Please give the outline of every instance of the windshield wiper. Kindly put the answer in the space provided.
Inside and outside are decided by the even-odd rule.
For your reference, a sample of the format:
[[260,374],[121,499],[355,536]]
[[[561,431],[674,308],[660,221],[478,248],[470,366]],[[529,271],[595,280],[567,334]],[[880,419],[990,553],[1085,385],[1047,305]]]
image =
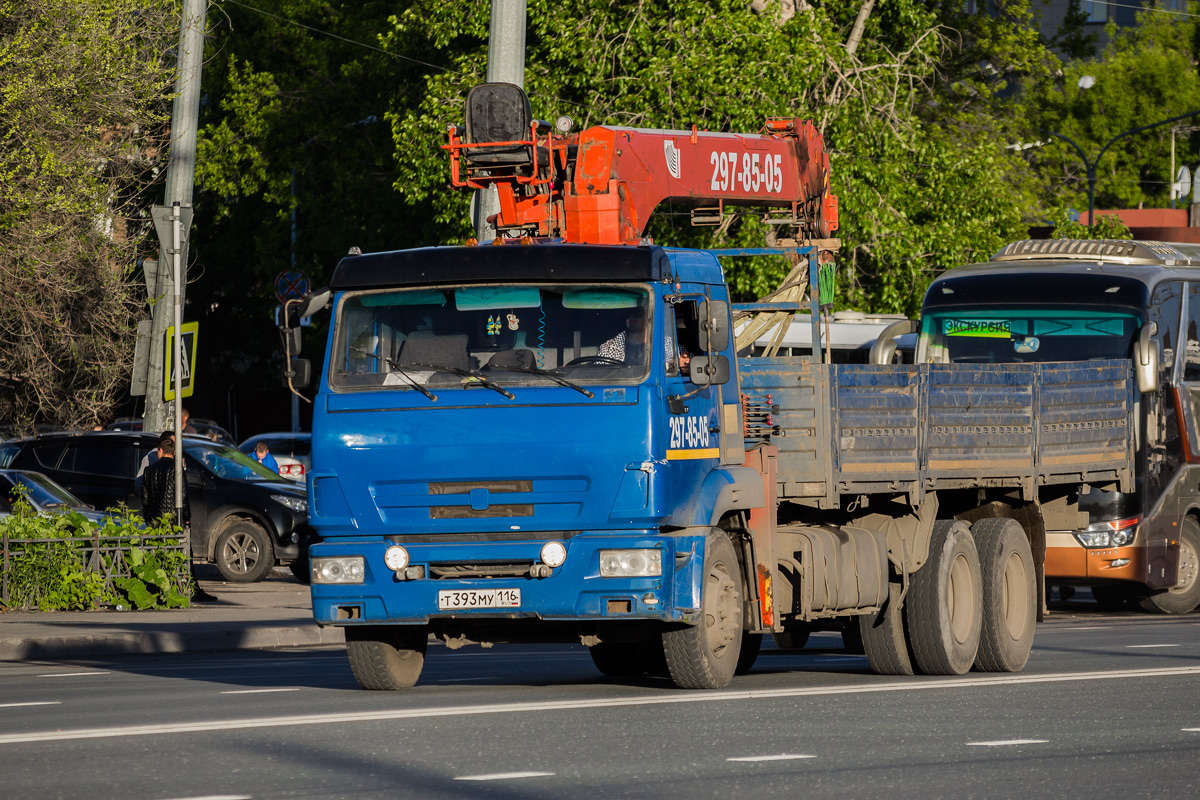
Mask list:
[[573,389],[583,394],[589,398],[594,398],[594,393],[562,376],[558,373],[553,371],[534,367],[533,368],[525,367],[502,365],[494,365],[490,364],[486,366],[490,369],[519,372],[537,375],[546,377],[559,384]]
[[431,364],[415,362],[409,362],[409,366],[418,367],[438,371],[446,372],[473,379],[479,385],[494,390],[509,399],[514,399],[516,396],[478,372],[444,365]]
[[381,356],[358,347],[350,346],[349,349],[362,355],[373,358],[381,358],[408,382],[411,387],[419,391],[427,397],[433,402],[437,402],[437,396],[431,392],[417,381],[397,362],[392,359],[385,356]]

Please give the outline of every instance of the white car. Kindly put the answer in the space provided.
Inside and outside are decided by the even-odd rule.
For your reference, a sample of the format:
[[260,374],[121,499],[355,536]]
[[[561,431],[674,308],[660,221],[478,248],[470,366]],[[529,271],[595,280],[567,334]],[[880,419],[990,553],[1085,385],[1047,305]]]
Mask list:
[[243,453],[252,456],[259,442],[265,442],[271,454],[279,464],[279,473],[282,477],[300,482],[304,482],[311,467],[311,433],[300,433],[280,432],[259,434],[248,439],[241,443],[238,449]]

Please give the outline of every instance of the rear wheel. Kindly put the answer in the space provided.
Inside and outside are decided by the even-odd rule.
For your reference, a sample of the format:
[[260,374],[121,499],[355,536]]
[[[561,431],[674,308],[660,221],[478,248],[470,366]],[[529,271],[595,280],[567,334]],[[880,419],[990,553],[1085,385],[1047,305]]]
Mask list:
[[1177,585],[1168,591],[1148,596],[1139,601],[1139,605],[1145,610],[1159,613],[1176,614],[1188,613],[1200,606],[1200,526],[1193,517],[1187,516],[1181,525],[1180,546],[1180,557]]
[[588,648],[589,653],[597,669],[604,675],[614,677],[627,677],[640,676],[646,671],[642,663],[637,643],[615,642],[601,642]]
[[914,669],[907,642],[900,599],[902,588],[899,583],[890,583],[888,600],[879,612],[857,617],[864,652],[872,669],[878,674],[891,675],[914,675]]
[[238,520],[226,526],[218,538],[215,550],[216,564],[223,577],[230,582],[248,583],[262,580],[274,567],[274,554],[270,539],[266,531],[256,523],[248,520]]
[[981,638],[975,665],[978,670],[994,672],[1017,672],[1025,666],[1032,648],[1037,610],[1035,568],[1031,551],[1023,529],[1015,520],[992,518],[977,521],[971,529],[979,555],[983,593]]
[[370,690],[386,690],[391,691],[411,688],[419,678],[424,664],[428,635],[425,627],[405,626],[355,626],[345,628],[348,655],[353,674],[362,688]]
[[861,655],[865,653],[864,644],[859,624],[857,619],[851,618],[843,623],[841,634],[844,648],[848,653]]
[[907,630],[917,667],[925,674],[963,674],[971,668],[978,654],[982,623],[982,583],[979,556],[973,539],[965,522],[945,520],[935,522],[931,538],[929,557],[925,564],[913,574],[906,605]]
[[672,680],[679,688],[718,689],[727,686],[736,672],[743,632],[743,595],[738,561],[732,543],[722,530],[712,529],[706,539],[700,618],[696,624],[663,633],[662,637],[666,659]]
[[799,650],[804,648],[808,641],[810,636],[810,631],[802,628],[791,627],[779,632],[772,633],[772,637],[776,647],[781,650]]
[[735,675],[742,675],[748,673],[752,668],[760,652],[763,640],[763,634],[743,633],[740,650],[735,670]]

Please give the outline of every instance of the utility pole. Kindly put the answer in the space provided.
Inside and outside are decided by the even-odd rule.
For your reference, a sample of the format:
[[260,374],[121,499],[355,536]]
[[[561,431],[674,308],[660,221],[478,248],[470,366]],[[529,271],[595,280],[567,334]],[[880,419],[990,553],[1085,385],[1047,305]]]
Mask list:
[[[160,209],[164,218],[173,218],[172,207],[179,205],[179,278],[176,284],[173,258],[163,257],[158,258],[158,273],[152,286],[148,280],[149,300],[152,312],[145,410],[143,430],[156,432],[164,430],[172,414],[163,397],[164,377],[163,345],[168,326],[174,323],[177,339],[180,333],[175,311],[182,308],[186,283],[187,247],[192,210],[195,160],[207,0],[183,0],[181,25],[177,59],[176,95],[172,111],[171,135],[164,204]],[[173,227],[159,227],[161,249],[165,252],[175,248]],[[173,416],[178,429],[181,398],[176,391]],[[181,362],[176,355],[171,361],[177,365]],[[181,451],[182,442],[176,439]]]
[[[526,0],[492,0],[488,52],[487,81],[510,83],[524,89],[524,65],[527,7]],[[486,220],[499,212],[498,194],[494,188],[476,190],[473,206],[474,224],[478,241],[490,241],[496,237],[496,228]]]

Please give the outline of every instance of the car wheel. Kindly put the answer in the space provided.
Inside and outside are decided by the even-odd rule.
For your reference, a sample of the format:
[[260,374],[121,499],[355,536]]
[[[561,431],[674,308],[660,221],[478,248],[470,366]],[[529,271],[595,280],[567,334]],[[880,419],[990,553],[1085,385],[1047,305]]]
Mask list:
[[274,565],[274,553],[268,534],[260,525],[247,520],[238,520],[226,526],[216,542],[216,564],[223,577],[230,582],[246,583],[260,581],[268,574]]

